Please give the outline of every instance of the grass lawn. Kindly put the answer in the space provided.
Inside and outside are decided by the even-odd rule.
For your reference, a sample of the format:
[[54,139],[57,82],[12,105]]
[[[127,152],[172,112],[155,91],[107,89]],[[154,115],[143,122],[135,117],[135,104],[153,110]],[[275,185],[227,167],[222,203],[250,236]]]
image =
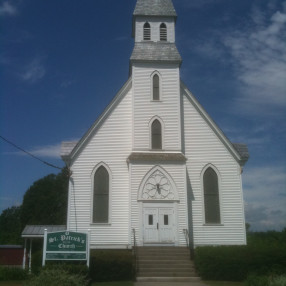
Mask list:
[[234,282],[218,281],[202,281],[206,284],[210,286],[243,286],[244,284],[245,283],[239,282]]
[[[202,282],[210,286],[242,286],[245,284],[238,282],[230,282],[212,281],[204,281]],[[97,282],[92,284],[92,286],[133,286],[133,282],[129,281],[129,282],[122,281],[124,282]],[[0,286],[21,286],[25,283],[24,282],[18,281],[0,281]]]
[[94,286],[133,286],[133,282],[128,281],[130,282],[128,282],[122,281],[120,282],[96,282],[91,285]]
[[18,281],[0,281],[0,286],[21,286],[25,283],[24,282]]

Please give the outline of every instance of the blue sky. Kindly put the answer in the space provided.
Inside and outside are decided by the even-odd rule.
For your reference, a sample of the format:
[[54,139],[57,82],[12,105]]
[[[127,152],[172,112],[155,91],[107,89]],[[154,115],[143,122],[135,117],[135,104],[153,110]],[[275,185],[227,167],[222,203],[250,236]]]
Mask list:
[[[129,60],[134,43],[131,34],[132,15],[136,0],[48,0],[0,0],[0,134],[42,159],[61,167],[64,165],[59,156],[61,141],[78,140],[84,134],[112,99],[128,78]],[[176,30],[176,42],[182,57],[181,78],[214,120],[232,142],[242,142],[248,144],[251,157],[244,169],[243,179],[246,219],[251,225],[251,230],[280,230],[286,226],[286,61],[286,0],[173,0],[178,16]],[[21,204],[24,193],[34,181],[48,174],[59,172],[22,153],[0,139],[0,211],[8,207]]]

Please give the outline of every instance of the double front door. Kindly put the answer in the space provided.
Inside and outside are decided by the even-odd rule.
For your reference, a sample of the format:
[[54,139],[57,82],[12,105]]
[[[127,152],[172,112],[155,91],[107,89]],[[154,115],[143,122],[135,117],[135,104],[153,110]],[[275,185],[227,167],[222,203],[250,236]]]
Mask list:
[[144,243],[174,243],[175,239],[174,228],[175,230],[174,207],[143,207],[143,223]]

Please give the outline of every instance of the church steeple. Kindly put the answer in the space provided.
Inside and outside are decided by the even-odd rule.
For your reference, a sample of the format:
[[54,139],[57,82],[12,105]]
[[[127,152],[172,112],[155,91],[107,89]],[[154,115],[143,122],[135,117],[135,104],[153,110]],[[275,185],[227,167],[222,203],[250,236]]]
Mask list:
[[172,0],[137,0],[136,6],[133,15],[133,36],[135,39],[135,46],[130,59],[132,65],[135,62],[148,62],[152,61],[167,62],[171,62],[180,65],[182,61],[175,44],[175,26],[177,15],[173,5]]

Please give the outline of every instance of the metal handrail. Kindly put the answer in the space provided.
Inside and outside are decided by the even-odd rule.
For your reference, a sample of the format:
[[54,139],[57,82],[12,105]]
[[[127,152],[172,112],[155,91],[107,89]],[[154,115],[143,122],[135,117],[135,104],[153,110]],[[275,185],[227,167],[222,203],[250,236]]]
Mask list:
[[136,232],[134,228],[132,229],[133,235],[133,254],[135,274],[135,278],[136,278],[139,268],[138,260],[137,249],[136,234]]
[[189,241],[190,241],[189,237],[189,233],[187,229],[183,229],[184,234],[186,241],[187,246],[189,249],[189,243],[190,245]]
[[186,240],[187,248],[189,248],[190,258],[192,261],[194,256],[194,251],[192,247],[191,246],[190,242],[190,238],[188,229],[183,229],[184,235]]

